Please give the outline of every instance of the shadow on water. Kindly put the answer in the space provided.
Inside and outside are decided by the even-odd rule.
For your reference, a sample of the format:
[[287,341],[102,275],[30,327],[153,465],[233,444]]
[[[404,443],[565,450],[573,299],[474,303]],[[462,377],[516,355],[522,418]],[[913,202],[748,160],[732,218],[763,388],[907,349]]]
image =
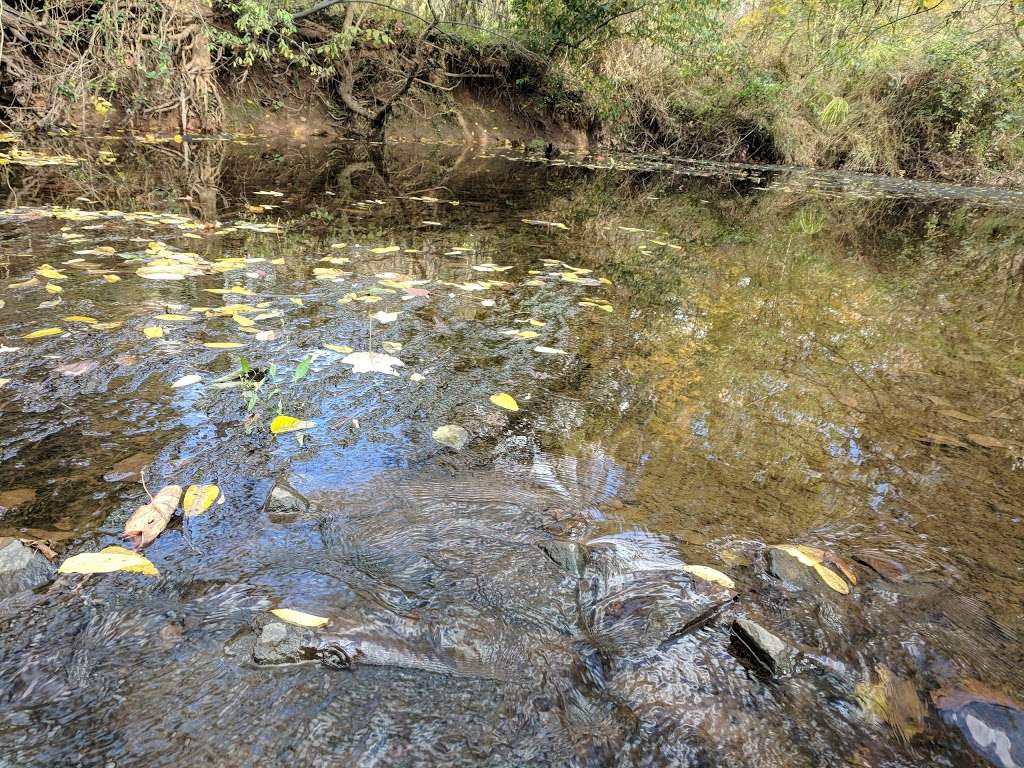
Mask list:
[[[0,754],[13,765],[945,765],[1022,764],[1019,701],[1023,697],[1020,529],[1024,495],[1023,202],[1020,194],[776,168],[595,156],[556,159],[447,146],[267,145],[254,140],[138,143],[57,138],[0,166],[5,198],[0,219],[0,534],[45,543],[59,560],[117,542],[125,518],[153,491],[168,484],[217,483],[225,499],[198,517],[178,518],[144,552],[161,574],[61,575],[0,601]],[[344,349],[398,356],[397,376],[351,371]],[[331,619],[317,630],[282,624],[268,612],[282,606]],[[136,270],[157,263],[190,265],[184,279],[144,280]],[[279,412],[315,423],[303,432],[272,435],[267,426]],[[442,424],[463,426],[469,442],[458,452],[431,437]],[[255,371],[245,383],[215,381],[239,368],[239,356]],[[499,409],[488,398],[503,391],[518,400],[518,411]],[[747,621],[777,636],[781,649],[742,629]],[[694,563],[729,575],[716,583]],[[774,544],[808,545],[799,556]]]

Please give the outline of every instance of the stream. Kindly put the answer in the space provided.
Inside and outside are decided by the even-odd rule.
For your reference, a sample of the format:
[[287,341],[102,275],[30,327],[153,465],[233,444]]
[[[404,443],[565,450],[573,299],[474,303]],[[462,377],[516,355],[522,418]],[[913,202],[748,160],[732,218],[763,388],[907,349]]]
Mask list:
[[[336,141],[283,145],[260,140],[106,136],[0,141],[0,766],[851,766],[1024,766],[1024,548],[1024,193],[831,172],[629,155],[539,155],[520,148]],[[140,541],[121,538],[131,514],[167,486],[216,486],[205,505],[183,506],[138,551],[152,571],[68,572],[68,558]]]

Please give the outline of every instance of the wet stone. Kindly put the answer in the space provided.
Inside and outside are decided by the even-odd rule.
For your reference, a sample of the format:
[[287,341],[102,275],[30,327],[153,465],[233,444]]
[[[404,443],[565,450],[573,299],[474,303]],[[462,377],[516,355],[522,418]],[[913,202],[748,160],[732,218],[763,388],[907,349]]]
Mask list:
[[576,542],[558,539],[540,541],[538,545],[548,558],[565,571],[579,578],[583,575],[587,562],[587,552],[584,546]]
[[253,649],[253,662],[269,665],[294,663],[311,660],[315,657],[311,650],[315,645],[313,633],[295,628],[280,622],[269,622],[260,631]]
[[773,675],[784,675],[792,672],[793,664],[796,654],[795,650],[783,640],[755,622],[744,618],[737,618],[733,624],[733,629],[746,649],[769,668]]
[[53,569],[49,562],[38,552],[15,539],[0,539],[0,597],[6,597],[21,591],[33,589],[46,583],[52,578]]
[[305,497],[297,491],[285,483],[278,483],[272,490],[267,502],[266,511],[272,522],[290,522],[306,514],[309,508],[309,504]]
[[794,589],[819,591],[822,583],[815,571],[801,563],[797,558],[781,550],[769,547],[766,551],[767,568],[768,573],[782,581],[789,587]]

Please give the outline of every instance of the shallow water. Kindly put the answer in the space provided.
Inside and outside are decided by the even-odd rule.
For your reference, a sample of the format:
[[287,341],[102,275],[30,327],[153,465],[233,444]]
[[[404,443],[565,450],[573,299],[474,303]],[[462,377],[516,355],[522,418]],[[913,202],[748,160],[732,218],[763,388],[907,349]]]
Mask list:
[[[969,677],[1019,699],[1023,695],[1021,519],[1024,508],[1024,305],[1024,195],[769,167],[673,162],[647,157],[562,157],[553,162],[508,149],[487,153],[453,146],[267,145],[256,140],[142,143],[61,139],[32,148],[69,159],[62,165],[3,164],[5,210],[0,211],[0,534],[47,541],[61,559],[118,542],[124,520],[148,498],[139,477],[114,466],[134,456],[148,488],[216,482],[225,502],[172,525],[144,550],[161,574],[69,575],[0,603],[0,753],[10,765],[985,765],[931,704],[930,692]],[[366,662],[344,671],[311,664],[259,668],[250,658],[253,635],[274,606],[330,617],[327,631],[361,642]],[[851,592],[786,588],[765,569],[766,546],[786,542],[826,548],[849,560],[883,554],[905,572],[888,581],[861,563]],[[927,710],[920,731],[904,742],[856,696],[882,666],[910,684]],[[743,650],[729,627],[736,616],[752,617],[803,650],[793,673],[772,676]],[[719,598],[679,570],[683,563],[710,565],[734,579],[736,599],[701,625],[682,629],[695,607]],[[389,353],[405,362],[396,376],[354,372],[328,344]],[[309,512],[284,518],[266,511],[273,484],[285,482],[310,499]],[[553,540],[583,543],[590,559],[581,574],[558,567],[540,547]],[[197,265],[198,274],[174,281],[143,279],[136,270],[156,257]],[[237,369],[243,355],[263,384],[218,390],[214,380]],[[430,437],[444,423],[466,427],[470,444],[456,453]],[[269,434],[278,411],[315,423],[299,433]],[[217,311],[226,304],[250,304],[249,326]],[[488,401],[503,391],[519,402],[513,413]],[[62,334],[24,339],[47,327]],[[193,373],[199,384],[170,386]]]

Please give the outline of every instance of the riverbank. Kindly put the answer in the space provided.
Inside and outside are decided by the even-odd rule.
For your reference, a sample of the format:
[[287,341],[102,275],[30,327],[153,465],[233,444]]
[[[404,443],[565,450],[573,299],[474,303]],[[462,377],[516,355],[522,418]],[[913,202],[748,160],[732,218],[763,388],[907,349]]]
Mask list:
[[[685,18],[653,16],[580,19],[540,2],[529,19],[511,9],[484,22],[446,7],[429,15],[415,4],[390,7],[353,3],[297,12],[245,0],[207,5],[197,0],[117,9],[104,4],[84,9],[62,0],[57,9],[5,9],[5,56],[0,68],[0,120],[10,129],[192,133],[217,132],[287,135],[302,140],[313,135],[441,141],[663,152],[673,156],[723,161],[770,163],[958,182],[1014,186],[1024,183],[1024,80],[1013,38],[951,15],[881,34],[860,18],[837,31],[838,10],[827,47],[811,33],[783,32],[760,11]],[[992,30],[1008,23],[997,13]]]

